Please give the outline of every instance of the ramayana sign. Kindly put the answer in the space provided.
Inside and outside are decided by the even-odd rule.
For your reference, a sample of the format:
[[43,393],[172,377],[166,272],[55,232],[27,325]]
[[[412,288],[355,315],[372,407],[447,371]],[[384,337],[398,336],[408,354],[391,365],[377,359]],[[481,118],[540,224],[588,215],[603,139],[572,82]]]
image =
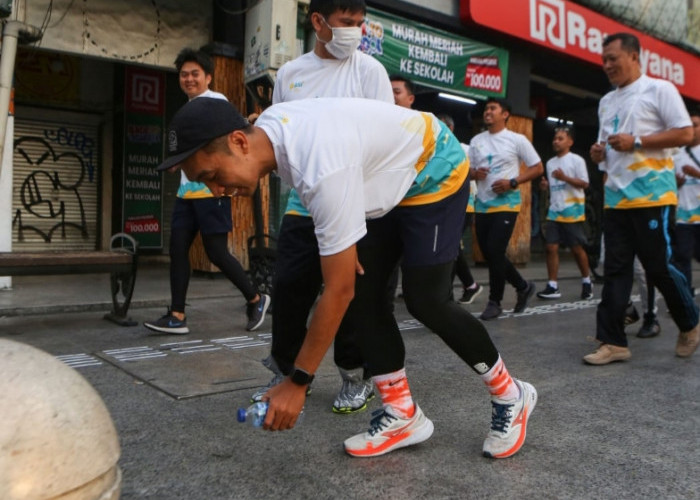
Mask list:
[[692,76],[698,71],[699,57],[651,37],[575,3],[564,0],[502,0],[498,2],[498,9],[494,9],[494,2],[490,0],[461,0],[461,18],[517,37],[576,57],[600,65],[603,39],[609,34],[627,32],[635,35],[640,39],[642,71],[650,76],[665,79],[675,84],[683,95],[700,101],[700,81]]

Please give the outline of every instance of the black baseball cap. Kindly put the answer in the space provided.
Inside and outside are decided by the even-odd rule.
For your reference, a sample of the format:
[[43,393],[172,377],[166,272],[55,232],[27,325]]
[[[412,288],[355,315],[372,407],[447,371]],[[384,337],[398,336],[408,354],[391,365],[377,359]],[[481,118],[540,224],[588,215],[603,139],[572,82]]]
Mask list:
[[169,169],[181,163],[215,139],[233,131],[246,128],[249,123],[231,103],[224,99],[205,97],[198,97],[190,101],[177,111],[170,123],[168,131],[167,159],[157,167],[158,171]]

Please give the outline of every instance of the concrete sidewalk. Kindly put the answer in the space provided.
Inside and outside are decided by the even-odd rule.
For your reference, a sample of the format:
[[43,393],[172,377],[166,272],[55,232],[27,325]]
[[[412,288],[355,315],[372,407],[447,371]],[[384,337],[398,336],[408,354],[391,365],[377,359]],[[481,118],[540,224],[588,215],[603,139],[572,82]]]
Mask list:
[[[582,302],[575,264],[562,254],[561,300],[549,301],[534,299],[524,314],[509,314],[485,324],[512,374],[535,385],[540,399],[528,427],[527,440],[519,455],[498,462],[481,457],[481,445],[490,425],[489,397],[480,380],[441,340],[409,316],[401,299],[396,301],[396,313],[406,346],[406,367],[414,398],[435,425],[435,433],[427,442],[372,459],[352,459],[342,451],[343,440],[368,428],[370,413],[381,405],[375,398],[369,411],[355,415],[335,415],[329,409],[341,383],[329,351],[306,402],[305,420],[291,432],[275,433],[258,431],[234,421],[236,408],[247,405],[251,393],[270,379],[270,373],[259,362],[269,351],[269,318],[258,332],[245,332],[244,300],[226,279],[192,278],[187,320],[192,333],[185,336],[154,335],[142,326],[120,327],[101,319],[110,300],[107,277],[48,277],[15,279],[15,290],[0,292],[0,336],[43,349],[74,368],[94,386],[109,409],[121,440],[122,499],[320,499],[333,498],[482,499],[518,497],[528,499],[700,499],[700,429],[700,358],[680,359],[673,356],[677,331],[659,300],[661,336],[644,341],[630,334],[631,361],[600,367],[584,366],[580,357],[594,349],[596,299]],[[170,299],[166,265],[153,264],[140,268],[131,316],[140,322],[162,316]],[[546,276],[542,260],[535,260],[521,271],[542,289]],[[477,314],[485,307],[487,289],[467,309]],[[503,306],[511,309],[516,295],[508,286]],[[486,268],[475,268],[477,281],[486,284]],[[29,312],[11,316],[1,311]]]
[[[89,274],[85,275],[24,276],[12,278],[12,289],[0,289],[0,316],[23,316],[63,312],[110,311],[111,305],[109,274]],[[170,303],[169,269],[167,263],[160,258],[140,258],[130,313],[137,309],[157,307],[167,307]],[[189,303],[208,298],[240,297],[240,292],[220,274],[199,273],[195,272],[191,278],[187,296]],[[533,253],[530,263],[520,268],[524,277],[537,281],[538,289],[544,288],[547,276],[543,253]],[[560,280],[566,282],[579,279],[579,273],[569,253],[561,252]],[[488,285],[488,269],[484,266],[473,266],[471,269],[476,281],[483,285]],[[455,287],[459,286],[456,278]],[[576,290],[577,284],[571,286]]]

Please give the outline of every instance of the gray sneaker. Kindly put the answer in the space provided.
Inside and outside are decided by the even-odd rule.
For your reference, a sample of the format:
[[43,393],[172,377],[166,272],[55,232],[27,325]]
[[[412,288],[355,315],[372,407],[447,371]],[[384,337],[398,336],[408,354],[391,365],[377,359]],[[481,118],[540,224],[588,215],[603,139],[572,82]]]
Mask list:
[[333,413],[346,414],[350,414],[360,412],[365,410],[369,401],[374,398],[374,389],[372,379],[363,380],[363,368],[359,368],[351,370],[345,370],[339,367],[339,370],[343,380],[341,389],[335,399],[332,409]]
[[480,319],[486,321],[494,319],[501,315],[502,311],[500,304],[494,301],[489,300],[489,301],[485,309],[480,316]]
[[282,373],[274,360],[271,355],[266,358],[262,360],[262,364],[271,371],[272,371],[274,375],[268,384],[255,392],[251,397],[251,403],[260,402],[267,391],[272,387],[280,383],[284,379],[285,375]]

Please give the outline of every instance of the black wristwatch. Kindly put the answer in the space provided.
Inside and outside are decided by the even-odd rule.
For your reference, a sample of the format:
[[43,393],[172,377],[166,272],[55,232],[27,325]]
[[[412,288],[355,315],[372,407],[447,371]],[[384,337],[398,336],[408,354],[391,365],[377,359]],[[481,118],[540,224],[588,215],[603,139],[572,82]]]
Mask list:
[[518,182],[516,178],[511,178],[510,181],[510,185],[511,189],[516,189],[518,186]]
[[634,139],[633,149],[636,150],[638,150],[642,149],[642,141],[640,136],[635,136]]
[[312,383],[315,376],[299,368],[295,367],[290,375],[290,379],[294,384],[302,386],[306,386]]

